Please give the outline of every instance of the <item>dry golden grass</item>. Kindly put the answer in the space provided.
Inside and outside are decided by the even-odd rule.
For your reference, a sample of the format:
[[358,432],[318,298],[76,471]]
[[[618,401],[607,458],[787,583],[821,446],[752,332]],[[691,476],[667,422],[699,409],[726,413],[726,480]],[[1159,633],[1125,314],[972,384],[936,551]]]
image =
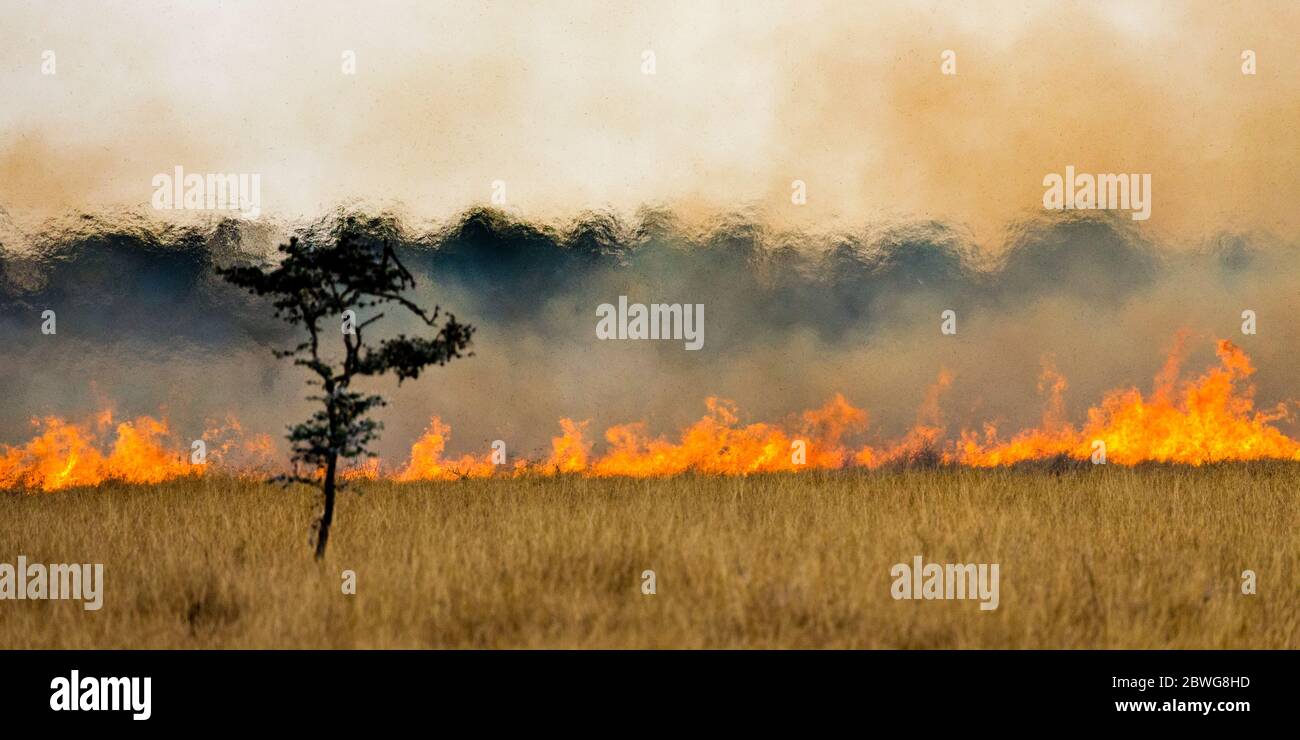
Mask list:
[[[78,602],[0,601],[0,648],[413,647],[654,647],[1153,648],[1300,647],[1300,508],[1297,464],[1247,464],[1200,468],[1082,469],[1055,476],[1044,472],[952,470],[650,480],[534,479],[400,485],[372,482],[344,495],[326,562],[313,562],[307,532],[317,504],[311,493],[222,478],[36,495],[0,495],[0,561],[105,563],[104,609],[87,613]],[[890,598],[890,566],[921,554],[929,561],[1001,563],[1001,605],[995,612],[980,611],[976,601],[896,601]],[[658,573],[658,594],[641,595],[639,574],[648,567]],[[1241,595],[1240,573],[1248,567],[1258,573],[1258,595]],[[342,570],[357,571],[358,595],[341,594]]]

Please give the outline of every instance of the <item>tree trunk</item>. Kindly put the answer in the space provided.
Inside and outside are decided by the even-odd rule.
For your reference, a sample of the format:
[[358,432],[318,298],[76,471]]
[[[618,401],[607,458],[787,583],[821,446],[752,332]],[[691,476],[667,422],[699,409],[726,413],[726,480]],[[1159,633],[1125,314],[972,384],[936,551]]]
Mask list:
[[315,558],[319,560],[323,559],[326,549],[333,516],[335,497],[335,477],[337,462],[337,455],[332,454],[329,458],[322,487],[324,498],[324,508],[319,524],[318,536],[316,546]]

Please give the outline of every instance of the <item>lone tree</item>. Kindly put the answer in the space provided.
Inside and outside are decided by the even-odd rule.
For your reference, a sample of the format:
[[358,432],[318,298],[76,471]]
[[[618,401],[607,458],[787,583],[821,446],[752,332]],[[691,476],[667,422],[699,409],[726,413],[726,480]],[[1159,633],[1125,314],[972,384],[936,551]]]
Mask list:
[[[415,286],[415,279],[400,261],[388,238],[376,239],[358,235],[350,220],[336,231],[334,245],[319,247],[294,237],[277,249],[284,256],[274,269],[240,266],[216,270],[224,279],[259,296],[272,296],[276,317],[308,331],[306,340],[288,349],[274,351],[277,357],[290,359],[315,374],[308,382],[322,391],[306,397],[322,405],[307,421],[288,427],[295,472],[279,479],[319,487],[323,495],[323,511],[316,525],[315,557],[324,557],[332,522],[340,461],[375,455],[367,447],[383,424],[367,417],[369,411],[386,403],[382,397],[352,390],[353,379],[393,372],[399,381],[417,378],[423,369],[464,356],[474,330],[448,314],[442,322],[439,307],[427,312],[402,294]],[[433,337],[397,335],[371,347],[364,342],[363,331],[385,316],[381,310],[358,322],[358,314],[388,303],[404,308],[433,330]],[[315,473],[303,476],[299,463]],[[341,337],[341,348],[333,338]]]

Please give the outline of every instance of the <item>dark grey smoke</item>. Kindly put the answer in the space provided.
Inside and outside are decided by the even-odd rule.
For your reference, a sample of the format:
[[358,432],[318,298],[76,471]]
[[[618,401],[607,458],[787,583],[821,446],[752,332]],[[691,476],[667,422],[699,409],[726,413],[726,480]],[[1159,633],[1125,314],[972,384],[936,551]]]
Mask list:
[[[594,419],[593,427],[644,418],[655,431],[670,431],[701,415],[706,394],[732,398],[756,420],[779,420],[838,391],[870,410],[875,433],[886,436],[909,426],[927,386],[944,367],[957,377],[943,407],[951,428],[993,420],[1011,428],[1037,421],[1036,379],[1045,355],[1072,381],[1068,407],[1075,419],[1109,387],[1148,384],[1178,330],[1191,331],[1189,370],[1198,372],[1212,359],[1210,339],[1225,336],[1243,345],[1259,367],[1259,401],[1270,404],[1298,395],[1300,374],[1290,357],[1300,338],[1294,325],[1300,284],[1296,247],[1261,234],[1232,233],[1199,245],[1159,245],[1124,218],[1073,217],[1027,221],[1010,229],[1003,245],[976,245],[951,225],[929,222],[884,225],[853,233],[805,234],[774,231],[753,218],[728,217],[702,228],[685,229],[667,211],[648,209],[630,219],[594,212],[565,225],[532,224],[493,210],[475,210],[438,229],[416,230],[390,214],[339,213],[294,229],[229,220],[202,227],[166,226],[146,219],[79,217],[27,235],[0,223],[0,387],[0,441],[17,442],[28,437],[27,419],[52,413],[78,418],[110,402],[124,415],[168,413],[184,437],[228,411],[273,436],[304,414],[302,374],[272,358],[271,349],[293,339],[262,304],[216,279],[212,266],[265,260],[290,233],[325,242],[341,223],[354,223],[372,238],[393,240],[421,284],[418,296],[477,326],[474,358],[393,389],[381,451],[395,463],[435,412],[452,425],[455,451],[482,451],[492,439],[505,439],[514,455],[544,447],[560,416]],[[687,353],[680,342],[598,342],[595,307],[621,295],[636,303],[705,303],[705,349]],[[1259,313],[1260,334],[1243,338],[1239,329],[1244,308]],[[958,311],[958,336],[940,335],[940,312]],[[41,336],[41,311],[57,311],[58,335]]]

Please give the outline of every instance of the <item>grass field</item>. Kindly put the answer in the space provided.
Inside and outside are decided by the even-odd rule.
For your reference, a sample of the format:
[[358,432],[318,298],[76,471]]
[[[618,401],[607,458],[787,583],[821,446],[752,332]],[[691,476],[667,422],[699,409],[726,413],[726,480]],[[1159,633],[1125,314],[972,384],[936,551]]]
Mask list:
[[[0,561],[104,563],[104,608],[85,612],[78,601],[0,601],[0,648],[444,647],[1261,648],[1300,648],[1300,465],[1255,463],[1204,467],[1090,468],[1063,472],[955,469],[651,480],[598,480],[570,477],[421,484],[368,483],[343,494],[329,553],[322,564],[312,560],[307,533],[317,506],[314,494],[229,478],[189,479],[153,486],[113,485],[54,494],[0,494]],[[906,601],[890,598],[890,567],[920,554],[929,562],[1000,563],[1000,608],[981,612],[976,601]],[[1258,594],[1242,595],[1241,572],[1249,567],[1258,575]],[[642,595],[640,574],[655,569],[658,593]],[[343,595],[341,572],[356,571],[357,595]]]

